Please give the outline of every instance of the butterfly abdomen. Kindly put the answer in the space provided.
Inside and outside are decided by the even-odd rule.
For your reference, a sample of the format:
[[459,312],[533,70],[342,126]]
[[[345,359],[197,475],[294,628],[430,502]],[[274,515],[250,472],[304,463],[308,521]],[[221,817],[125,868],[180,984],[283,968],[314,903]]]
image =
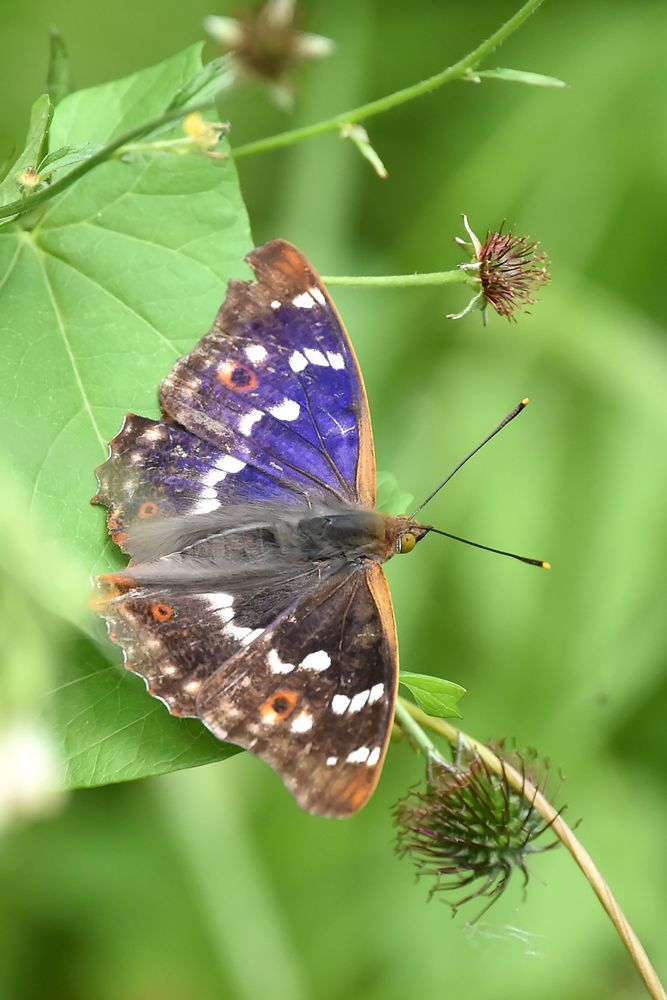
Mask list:
[[[184,518],[172,518],[169,523],[151,525],[161,531],[145,531],[135,539],[143,558],[129,566],[129,573],[137,584],[173,584],[185,586],[216,582],[220,583],[241,577],[247,579],[329,561],[353,563],[367,559],[382,561],[387,558],[387,517],[379,513],[345,507],[305,516],[291,508],[280,509],[276,505],[265,512],[265,518],[259,520],[255,511],[235,509],[235,522],[232,527],[225,516],[204,515],[187,520],[187,532],[180,523]],[[151,543],[157,543],[151,554]]]

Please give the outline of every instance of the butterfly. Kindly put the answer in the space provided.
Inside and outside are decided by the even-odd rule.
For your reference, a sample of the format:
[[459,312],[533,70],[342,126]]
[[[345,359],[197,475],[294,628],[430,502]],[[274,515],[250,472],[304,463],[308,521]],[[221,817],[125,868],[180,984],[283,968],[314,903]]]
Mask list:
[[264,759],[276,771],[303,810],[325,816],[348,817],[365,805],[378,783],[393,723],[398,680],[397,637],[391,598],[382,564],[396,554],[409,552],[434,527],[376,512],[376,471],[369,409],[362,377],[350,340],[323,283],[307,259],[291,244],[275,239],[248,255],[256,281],[232,281],[212,328],[190,354],[180,359],[160,387],[161,421],[130,414],[110,446],[110,457],[97,471],[99,489],[92,502],[106,506],[109,535],[131,557],[126,570],[98,578],[97,608],[107,621],[110,638],[122,647],[127,667],[144,678],[150,694],[163,701],[173,715],[198,717],[219,739],[237,744]]

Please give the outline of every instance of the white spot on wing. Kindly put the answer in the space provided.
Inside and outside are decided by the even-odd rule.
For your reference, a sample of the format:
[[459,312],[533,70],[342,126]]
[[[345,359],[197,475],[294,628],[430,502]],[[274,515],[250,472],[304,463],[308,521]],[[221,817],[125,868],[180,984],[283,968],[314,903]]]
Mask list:
[[278,300],[272,300],[270,304],[270,305],[272,309],[276,310],[281,307],[281,302]]
[[296,733],[304,733],[308,731],[312,728],[313,722],[312,716],[307,711],[302,711],[293,720],[290,727],[291,732]]
[[376,765],[379,760],[381,752],[381,747],[377,746],[370,753],[366,761],[367,766],[372,766]]
[[338,757],[334,756],[329,756],[326,761],[326,765],[329,767],[335,766],[336,765],[338,761]]
[[384,694],[384,684],[378,683],[371,688],[368,703],[370,706],[382,698]]
[[308,361],[301,352],[296,349],[289,358],[289,365],[293,372],[298,373],[307,367]]
[[183,688],[185,692],[189,694],[193,694],[197,692],[201,685],[201,680],[192,680],[185,684]]
[[295,296],[292,300],[293,305],[298,308],[311,309],[315,306],[315,301],[309,292],[304,292]]
[[220,618],[225,622],[229,622],[234,617],[233,602],[233,598],[231,594],[222,593],[208,593],[201,596],[205,599],[210,609]]
[[251,634],[252,630],[248,627],[238,626],[232,623],[230,623],[225,626],[224,632],[227,636],[241,641]]
[[263,345],[257,344],[251,344],[245,347],[245,353],[249,360],[254,364],[259,364],[266,358],[267,352]]
[[280,420],[291,421],[295,420],[299,417],[300,411],[300,404],[293,400],[285,397],[281,403],[269,408],[270,414]]
[[266,660],[273,674],[284,674],[289,673],[295,669],[295,665],[287,662],[282,661],[276,649],[270,649]]
[[142,437],[147,440],[152,441],[159,440],[165,436],[165,428],[159,425],[156,425],[148,428],[143,432]]
[[217,499],[217,492],[214,488],[218,483],[226,478],[227,472],[219,465],[215,465],[204,477],[202,483],[203,483],[201,491],[200,498]]
[[327,366],[330,364],[324,354],[319,350],[311,348],[304,348],[303,352],[309,362],[317,366]]
[[334,714],[343,715],[347,709],[351,699],[345,695],[341,694],[337,694],[333,696],[331,703],[331,707]]
[[324,650],[317,650],[306,655],[299,665],[301,668],[318,672],[325,670],[331,665],[331,659],[328,653]]
[[205,497],[198,500],[194,505],[192,509],[192,513],[206,513],[211,512],[219,508],[220,504],[217,500],[210,497]]
[[240,471],[245,467],[247,463],[231,455],[225,455],[220,458],[216,464],[217,468],[225,473],[236,473]]
[[321,290],[317,287],[311,287],[309,291],[312,297],[321,305],[325,305],[326,301],[325,297]]
[[327,352],[327,358],[330,365],[333,369],[339,370],[345,368],[345,362],[342,354],[335,352]]
[[366,704],[370,695],[370,690],[367,689],[357,693],[353,697],[349,707],[349,712],[354,713],[360,711]]
[[222,473],[218,471],[217,473],[208,473],[205,482],[207,483],[201,487],[200,499],[212,499],[217,500],[217,492],[215,488],[215,484],[226,477],[226,473]]
[[215,592],[213,593],[208,593],[203,595],[209,602],[212,607],[217,610],[217,609],[231,607],[234,601],[233,595],[222,592]]
[[241,433],[246,436],[250,435],[255,424],[256,423],[261,420],[264,414],[261,410],[254,409],[249,412],[241,416],[238,426]]
[[371,751],[368,747],[362,746],[348,754],[346,759],[348,763],[365,763],[369,757]]
[[243,646],[249,645],[263,633],[264,629],[262,628],[257,628],[248,632],[250,633],[241,640]]

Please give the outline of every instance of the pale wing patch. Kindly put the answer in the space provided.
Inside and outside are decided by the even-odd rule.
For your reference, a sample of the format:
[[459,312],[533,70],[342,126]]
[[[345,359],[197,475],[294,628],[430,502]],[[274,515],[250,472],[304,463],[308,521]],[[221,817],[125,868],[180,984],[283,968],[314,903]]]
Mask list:
[[345,695],[341,694],[337,694],[332,697],[331,705],[332,711],[337,715],[343,715],[347,709],[351,699]]
[[326,367],[330,365],[323,353],[317,349],[311,348],[304,348],[303,353],[310,363],[317,366]]
[[309,292],[304,292],[295,296],[292,300],[293,305],[298,308],[307,309],[312,309],[315,305],[315,301]]
[[366,704],[369,699],[370,694],[370,690],[367,689],[355,694],[352,699],[349,706],[349,713],[354,713],[360,711]]
[[219,469],[225,473],[236,473],[245,468],[247,463],[231,455],[225,455],[220,458],[216,464],[218,469]]
[[300,663],[300,668],[319,672],[326,670],[331,665],[331,659],[328,653],[324,650],[317,650],[306,655]]
[[302,371],[307,367],[308,361],[300,351],[296,350],[291,354],[288,364],[293,372],[298,373]]
[[244,436],[248,436],[252,433],[252,429],[256,423],[260,421],[264,415],[263,411],[254,409],[240,417],[238,426],[240,431]]
[[290,727],[291,732],[296,733],[304,733],[310,730],[313,725],[313,719],[309,712],[301,711],[294,719],[291,724]]
[[269,413],[277,419],[288,421],[294,421],[299,417],[301,409],[299,403],[285,396],[281,403],[269,408]]
[[245,347],[245,353],[249,360],[254,364],[259,364],[267,357],[267,349],[262,344],[251,344]]
[[291,663],[285,662],[281,659],[276,649],[270,649],[267,658],[267,662],[273,674],[286,674],[291,672],[295,669],[295,665]]
[[208,513],[218,509],[221,506],[217,499],[209,496],[204,496],[196,501],[192,508],[192,513]]
[[384,683],[379,683],[371,687],[368,702],[369,706],[370,705],[374,704],[382,698],[384,694]]
[[342,370],[345,366],[345,362],[342,354],[335,352],[331,352],[327,351],[327,358],[330,365],[333,369]]

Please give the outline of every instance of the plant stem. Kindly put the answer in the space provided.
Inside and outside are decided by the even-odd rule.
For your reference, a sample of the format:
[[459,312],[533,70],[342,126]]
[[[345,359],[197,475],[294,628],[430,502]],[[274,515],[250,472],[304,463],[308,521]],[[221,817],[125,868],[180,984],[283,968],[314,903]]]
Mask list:
[[[644,949],[599,870],[586,850],[558,812],[534,785],[521,773],[497,756],[489,747],[464,733],[446,721],[428,716],[414,704],[399,698],[396,711],[398,721],[402,728],[407,714],[411,723],[404,728],[420,749],[424,749],[424,742],[415,736],[415,728],[425,727],[442,736],[454,747],[460,746],[461,740],[482,759],[490,770],[507,780],[514,790],[530,802],[565,846],[584,874],[615,927],[643,981],[652,1000],[667,1000],[667,995]],[[433,746],[429,738],[424,735],[425,739]]]
[[109,159],[122,147],[128,145],[142,136],[174,121],[185,118],[190,113],[210,108],[214,102],[211,100],[194,105],[170,109],[163,114],[125,132],[100,149],[51,185],[0,207],[0,222],[28,214],[38,207],[66,189],[75,181],[103,162]]
[[431,756],[440,756],[437,749],[424,730],[412,715],[410,703],[406,702],[401,698],[398,698],[396,706],[395,715],[396,719],[404,733],[425,755],[429,760]]
[[473,69],[520,27],[544,0],[527,0],[516,13],[488,38],[461,59],[439,73],[379,99],[322,121],[242,145],[233,151],[234,158],[239,158],[292,144],[301,140],[338,130],[345,125],[365,120],[432,91],[453,80],[459,79]]
[[365,276],[323,276],[322,280],[326,285],[372,287],[415,287],[457,284],[467,284],[475,287],[479,286],[479,278],[474,277],[462,270],[457,269],[451,271],[397,275]]

